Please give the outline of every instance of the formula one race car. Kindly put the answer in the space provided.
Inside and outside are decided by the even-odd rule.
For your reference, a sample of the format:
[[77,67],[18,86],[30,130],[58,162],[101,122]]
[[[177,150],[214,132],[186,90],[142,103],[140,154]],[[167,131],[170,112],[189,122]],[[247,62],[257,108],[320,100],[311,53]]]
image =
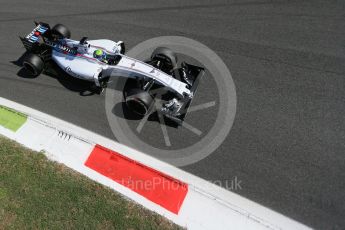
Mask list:
[[[85,36],[79,41],[72,40],[70,31],[63,24],[58,24],[51,28],[48,24],[35,22],[36,26],[31,33],[24,38],[20,38],[27,52],[23,62],[23,67],[32,75],[37,76],[44,71],[48,61],[52,60],[70,76],[92,82],[99,89],[105,89],[110,78],[122,76],[127,77],[133,84],[125,88],[124,97],[126,104],[131,111],[142,116],[149,114],[152,108],[155,103],[162,103],[158,107],[161,113],[181,124],[195,93],[199,81],[204,72],[203,68],[183,62],[178,67],[177,57],[175,53],[169,49],[164,47],[158,47],[152,54],[150,59],[144,62],[124,55],[125,51],[125,46],[122,41],[116,42],[104,39],[96,40],[88,40]],[[159,101],[157,97],[157,90],[164,93],[159,93]]]

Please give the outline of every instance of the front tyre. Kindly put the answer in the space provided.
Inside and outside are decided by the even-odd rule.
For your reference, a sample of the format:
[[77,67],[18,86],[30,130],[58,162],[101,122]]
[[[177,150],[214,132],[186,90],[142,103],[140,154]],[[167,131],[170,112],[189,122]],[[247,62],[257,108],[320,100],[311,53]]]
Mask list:
[[40,56],[39,56],[35,54],[29,53],[25,58],[23,62],[23,66],[31,75],[36,77],[37,76],[41,74],[44,69],[44,63]]
[[119,47],[120,45],[120,54],[125,54],[126,49],[125,51],[125,45],[123,41],[120,41],[116,44],[118,44]]
[[69,29],[65,26],[61,24],[58,24],[54,26],[51,31],[53,36],[57,36],[56,37],[61,39],[65,38],[69,38],[71,37],[71,33]]
[[141,116],[145,116],[145,115],[149,114],[150,111],[154,101],[154,99],[150,93],[141,89],[137,88],[133,88],[126,92],[125,101],[128,108],[133,112]]
[[158,66],[156,66],[156,67],[165,72],[168,73],[172,72],[173,69],[176,68],[177,64],[177,57],[175,53],[171,50],[165,47],[157,47],[153,52],[151,56],[151,60],[156,61]]

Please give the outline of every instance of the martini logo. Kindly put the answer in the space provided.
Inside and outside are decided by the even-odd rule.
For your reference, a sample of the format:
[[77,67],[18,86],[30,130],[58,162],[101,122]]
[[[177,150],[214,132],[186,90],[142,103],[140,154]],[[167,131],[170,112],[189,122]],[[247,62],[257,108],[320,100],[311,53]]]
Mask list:
[[34,42],[33,43],[38,41],[40,35],[45,33],[45,32],[49,29],[39,24],[31,33],[26,36],[26,40],[27,38],[30,42]]
[[75,55],[77,54],[77,51],[76,50],[69,47],[65,45],[57,43],[50,41],[48,41],[47,39],[46,44],[56,50],[61,52],[65,52],[70,54]]

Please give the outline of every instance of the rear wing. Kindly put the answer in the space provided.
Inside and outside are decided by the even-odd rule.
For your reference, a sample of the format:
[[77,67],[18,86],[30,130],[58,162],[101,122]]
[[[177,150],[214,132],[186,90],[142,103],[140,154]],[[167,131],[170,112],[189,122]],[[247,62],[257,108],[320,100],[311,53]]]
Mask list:
[[50,27],[49,24],[41,22],[35,22],[36,27],[25,37],[20,37],[20,39],[22,42],[25,48],[26,49],[31,51],[37,48],[39,44],[40,40],[41,37],[44,42],[46,37],[51,37]]

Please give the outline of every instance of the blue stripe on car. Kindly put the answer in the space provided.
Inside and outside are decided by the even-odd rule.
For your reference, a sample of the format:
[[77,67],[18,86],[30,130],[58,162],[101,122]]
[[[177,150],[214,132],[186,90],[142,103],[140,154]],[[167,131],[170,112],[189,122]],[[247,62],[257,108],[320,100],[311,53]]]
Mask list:
[[47,30],[41,29],[43,28],[39,28],[36,30],[42,33],[43,33]]
[[30,39],[34,41],[37,41],[39,38],[35,36],[31,36]]

